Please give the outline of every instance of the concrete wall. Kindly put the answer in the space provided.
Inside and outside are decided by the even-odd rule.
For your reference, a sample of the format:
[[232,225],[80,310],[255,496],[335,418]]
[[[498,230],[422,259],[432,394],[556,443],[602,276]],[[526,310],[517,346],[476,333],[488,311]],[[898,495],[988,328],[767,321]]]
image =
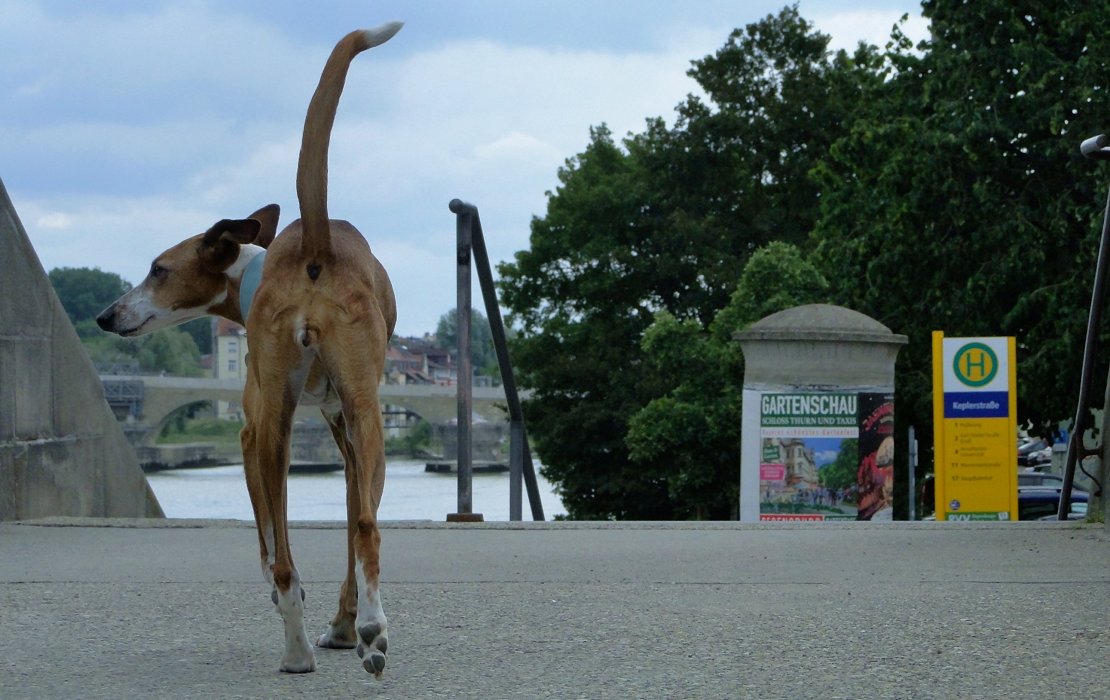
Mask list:
[[27,519],[54,516],[157,517],[164,516],[118,423],[104,399],[101,382],[53,290],[3,185],[0,181],[0,520]]

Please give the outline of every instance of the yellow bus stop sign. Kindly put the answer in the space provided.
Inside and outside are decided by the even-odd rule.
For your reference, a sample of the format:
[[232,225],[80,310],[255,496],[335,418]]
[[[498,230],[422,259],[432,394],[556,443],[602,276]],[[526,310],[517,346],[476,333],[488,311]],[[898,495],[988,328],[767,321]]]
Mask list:
[[933,332],[936,519],[941,520],[1013,520],[1017,519],[1016,390],[1015,338],[1010,337],[966,338],[945,338],[942,331]]

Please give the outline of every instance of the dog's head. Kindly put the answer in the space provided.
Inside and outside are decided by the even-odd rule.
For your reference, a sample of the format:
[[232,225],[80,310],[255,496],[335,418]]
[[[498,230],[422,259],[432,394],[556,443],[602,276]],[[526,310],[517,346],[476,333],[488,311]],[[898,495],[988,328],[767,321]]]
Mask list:
[[226,315],[230,280],[237,280],[242,271],[241,251],[248,243],[265,249],[275,237],[279,211],[275,203],[259,210],[246,219],[219,221],[204,233],[193,236],[170,248],[155,258],[145,279],[102,312],[97,318],[97,323],[103,330],[127,337],[137,336],[182,323],[209,314]]

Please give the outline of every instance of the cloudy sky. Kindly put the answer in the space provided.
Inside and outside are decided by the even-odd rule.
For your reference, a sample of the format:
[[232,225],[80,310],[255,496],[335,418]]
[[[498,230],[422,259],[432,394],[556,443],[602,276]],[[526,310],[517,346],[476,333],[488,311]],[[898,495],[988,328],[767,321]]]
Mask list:
[[[646,117],[661,116],[673,123],[673,108],[697,86],[685,74],[691,62],[722,47],[730,30],[778,11],[787,0],[694,0],[636,3],[613,0],[332,0],[314,3],[292,0],[0,0],[0,176],[45,268],[95,266],[138,283],[157,252],[225,217],[242,217],[270,201],[282,205],[282,226],[298,216],[293,181],[304,113],[326,56],[337,39],[350,30],[400,18],[407,25],[392,41],[359,57],[352,67],[333,133],[330,170],[330,213],[356,223],[389,270],[399,297],[399,334],[432,332],[439,317],[454,306],[454,219],[446,205],[455,196],[478,204],[492,259],[503,260],[528,247],[530,219],[545,212],[546,192],[557,186],[557,168],[587,145],[589,127],[606,122],[616,136],[642,131]],[[834,47],[852,48],[860,39],[882,45],[902,13],[911,15],[906,32],[919,39],[928,33],[915,0],[800,0],[800,13],[833,38]]]

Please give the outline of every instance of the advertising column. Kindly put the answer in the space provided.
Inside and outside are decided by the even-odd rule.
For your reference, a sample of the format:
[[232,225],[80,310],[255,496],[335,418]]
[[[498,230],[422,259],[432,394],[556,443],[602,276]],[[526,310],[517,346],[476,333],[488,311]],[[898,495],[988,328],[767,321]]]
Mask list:
[[891,521],[894,509],[894,378],[897,353],[907,340],[874,319],[847,308],[825,304],[809,304],[775,312],[733,335],[744,353],[744,364],[739,514],[743,522],[793,520],[816,521],[840,520]]
[[1011,337],[945,338],[942,331],[934,331],[933,336],[936,520],[1017,520],[1017,439],[1015,339]]

